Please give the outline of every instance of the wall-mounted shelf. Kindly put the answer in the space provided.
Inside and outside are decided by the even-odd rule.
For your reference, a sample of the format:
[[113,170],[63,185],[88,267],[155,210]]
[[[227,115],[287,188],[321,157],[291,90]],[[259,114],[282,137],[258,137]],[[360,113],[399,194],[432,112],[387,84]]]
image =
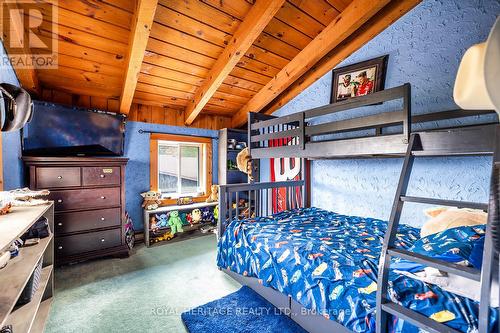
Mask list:
[[220,185],[238,183],[246,183],[248,180],[246,174],[236,169],[228,169],[228,160],[232,160],[235,164],[237,155],[242,149],[232,149],[228,148],[228,140],[234,139],[238,142],[247,142],[247,132],[241,130],[224,128],[219,131],[219,147],[218,151],[219,155],[218,181]]

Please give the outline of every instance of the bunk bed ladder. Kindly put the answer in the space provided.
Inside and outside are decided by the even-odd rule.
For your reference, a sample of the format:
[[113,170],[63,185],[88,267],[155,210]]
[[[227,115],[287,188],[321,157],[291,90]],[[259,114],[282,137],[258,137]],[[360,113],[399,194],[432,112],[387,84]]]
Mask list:
[[[418,254],[395,247],[396,236],[404,203],[411,202],[476,209],[488,210],[488,204],[407,196],[407,191],[415,157],[414,153],[418,151],[418,156],[426,156],[418,133],[414,133],[410,137],[390,217],[387,231],[385,235],[378,270],[378,285],[376,311],[376,333],[388,333],[388,320],[389,314],[409,322],[425,331],[439,333],[444,332],[457,333],[459,331],[391,301],[387,296],[389,287],[389,270],[392,257],[401,258],[432,267],[451,274],[455,274],[469,279],[481,282],[481,299],[484,299],[490,295],[493,262],[494,258],[490,222],[486,229],[482,272],[476,269],[455,264]],[[479,322],[479,333],[486,333],[488,329],[489,307],[489,301],[480,303]],[[500,154],[494,153],[494,161],[500,158]],[[495,201],[490,199],[490,205],[494,205]],[[495,178],[495,173],[492,178],[492,185]],[[495,172],[495,162],[492,170]]]

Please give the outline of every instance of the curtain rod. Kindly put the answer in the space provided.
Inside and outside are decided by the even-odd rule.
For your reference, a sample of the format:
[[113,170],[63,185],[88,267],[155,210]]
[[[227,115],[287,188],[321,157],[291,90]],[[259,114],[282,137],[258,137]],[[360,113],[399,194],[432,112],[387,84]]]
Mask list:
[[141,134],[163,134],[180,135],[192,137],[197,137],[214,139],[218,140],[218,137],[216,136],[204,136],[189,134],[177,133],[165,132],[146,130],[140,129],[137,131]]

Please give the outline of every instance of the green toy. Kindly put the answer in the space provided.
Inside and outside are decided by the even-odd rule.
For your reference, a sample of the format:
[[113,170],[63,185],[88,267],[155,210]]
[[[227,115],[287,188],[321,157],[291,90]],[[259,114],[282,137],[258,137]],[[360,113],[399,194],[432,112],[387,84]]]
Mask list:
[[181,218],[179,216],[179,211],[172,211],[170,214],[168,222],[168,224],[171,228],[171,234],[174,235],[178,232],[183,232],[182,225],[183,225],[182,222]]
[[216,205],[213,211],[213,215],[216,222],[218,220],[219,212],[219,207],[220,206]]

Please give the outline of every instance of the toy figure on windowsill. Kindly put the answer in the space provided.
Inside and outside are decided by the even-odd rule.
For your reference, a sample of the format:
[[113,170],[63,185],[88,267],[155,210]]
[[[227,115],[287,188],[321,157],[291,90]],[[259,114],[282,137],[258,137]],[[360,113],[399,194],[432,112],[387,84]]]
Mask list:
[[183,226],[181,218],[179,216],[179,211],[172,211],[170,214],[168,221],[168,225],[170,226],[171,230],[171,234],[174,235],[178,232],[183,232],[182,226]]
[[218,185],[214,184],[215,185],[211,185],[211,192],[209,196],[206,201],[208,203],[214,202],[218,202],[218,195],[219,189]]
[[146,192],[140,193],[144,200],[141,206],[147,210],[153,210],[158,208],[160,203],[161,203],[160,198],[161,194],[158,192],[152,191],[150,191]]

